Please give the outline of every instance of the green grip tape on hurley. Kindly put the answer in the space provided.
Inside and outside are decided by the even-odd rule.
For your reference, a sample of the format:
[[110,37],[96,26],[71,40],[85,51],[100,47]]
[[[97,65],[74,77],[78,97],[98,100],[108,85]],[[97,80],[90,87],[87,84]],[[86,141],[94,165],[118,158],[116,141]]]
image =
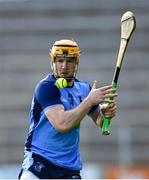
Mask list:
[[[107,117],[104,117],[103,120],[102,133],[104,135],[109,135],[110,134],[109,127],[111,119],[112,118]],[[112,89],[115,89],[117,86],[117,84],[113,82],[112,83]],[[109,102],[113,100],[114,98],[113,97],[109,97]]]

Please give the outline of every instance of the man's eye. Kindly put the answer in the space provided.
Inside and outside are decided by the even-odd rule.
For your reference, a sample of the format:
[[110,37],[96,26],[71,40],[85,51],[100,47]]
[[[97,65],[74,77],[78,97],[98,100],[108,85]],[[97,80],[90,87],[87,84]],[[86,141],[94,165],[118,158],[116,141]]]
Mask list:
[[59,62],[63,62],[65,60],[61,59],[58,59],[55,61]]
[[75,62],[75,58],[68,58],[67,61],[69,62],[73,62],[71,63]]
[[67,62],[71,63],[75,62],[73,60],[69,59],[68,58]]

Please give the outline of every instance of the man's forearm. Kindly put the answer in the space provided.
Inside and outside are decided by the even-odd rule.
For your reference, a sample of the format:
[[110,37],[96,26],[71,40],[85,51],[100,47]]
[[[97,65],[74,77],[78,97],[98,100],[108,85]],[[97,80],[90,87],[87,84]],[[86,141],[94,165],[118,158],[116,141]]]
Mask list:
[[71,110],[65,111],[63,106],[58,106],[53,108],[49,108],[45,113],[50,122],[54,125],[53,126],[61,132],[64,133],[75,127],[77,125],[78,125],[85,116],[88,113],[92,106],[89,100],[87,99],[85,99],[75,108]]
[[98,127],[102,127],[103,123],[103,114],[101,110],[99,109],[95,111],[90,114],[90,116],[94,122]]
[[86,116],[84,115],[87,115],[92,106],[91,105],[88,100],[85,99],[85,100],[81,102],[79,106],[78,106],[74,109],[67,111],[64,112],[64,115],[66,119],[66,121],[64,120],[67,125],[71,127],[69,128],[73,128],[76,124],[79,124],[81,120]]

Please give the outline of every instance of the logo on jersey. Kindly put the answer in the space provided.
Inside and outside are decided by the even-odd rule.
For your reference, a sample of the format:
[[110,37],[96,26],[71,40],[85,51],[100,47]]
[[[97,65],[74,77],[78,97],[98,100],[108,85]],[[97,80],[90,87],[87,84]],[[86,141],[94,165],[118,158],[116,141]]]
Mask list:
[[42,163],[38,162],[36,162],[34,166],[34,168],[37,172],[41,172],[42,168],[44,168],[44,165]]
[[75,105],[74,104],[74,100],[72,94],[68,93],[68,101],[71,106]]

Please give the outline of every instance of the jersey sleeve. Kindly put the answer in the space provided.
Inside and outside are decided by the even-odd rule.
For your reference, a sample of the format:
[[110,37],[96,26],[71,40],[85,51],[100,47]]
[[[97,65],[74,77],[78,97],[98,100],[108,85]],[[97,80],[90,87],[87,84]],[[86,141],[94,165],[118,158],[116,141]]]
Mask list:
[[92,106],[92,107],[88,113],[89,114],[95,111],[100,109],[99,105],[96,105]]
[[51,107],[55,105],[62,104],[61,100],[60,99],[61,96],[60,93],[59,89],[52,83],[47,81],[43,81],[41,82],[37,85],[37,86],[35,90],[35,97],[41,106],[43,110],[46,110],[44,109],[48,107],[52,106]]

